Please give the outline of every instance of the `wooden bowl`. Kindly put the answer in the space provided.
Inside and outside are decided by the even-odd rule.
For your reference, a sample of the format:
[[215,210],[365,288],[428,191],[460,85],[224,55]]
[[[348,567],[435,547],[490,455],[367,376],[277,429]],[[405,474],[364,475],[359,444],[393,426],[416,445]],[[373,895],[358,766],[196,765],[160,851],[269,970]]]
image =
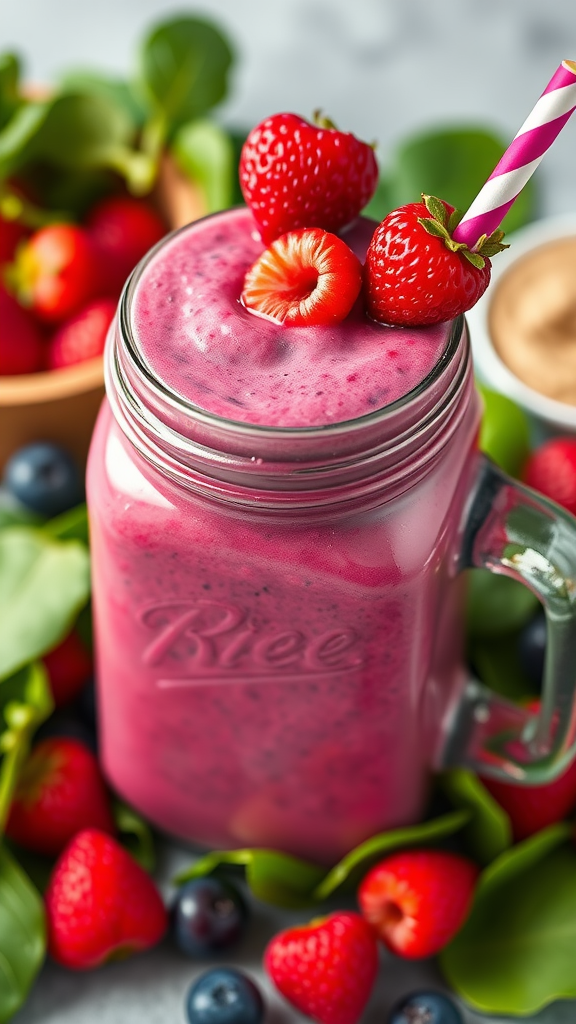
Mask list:
[[[34,441],[47,440],[59,443],[68,449],[81,466],[85,465],[93,427],[104,393],[103,363],[102,356],[79,364],[54,371],[13,376],[0,376],[0,472],[11,453],[20,447]],[[162,162],[153,200],[171,230],[202,216],[206,212],[202,193],[176,166],[168,156]]]

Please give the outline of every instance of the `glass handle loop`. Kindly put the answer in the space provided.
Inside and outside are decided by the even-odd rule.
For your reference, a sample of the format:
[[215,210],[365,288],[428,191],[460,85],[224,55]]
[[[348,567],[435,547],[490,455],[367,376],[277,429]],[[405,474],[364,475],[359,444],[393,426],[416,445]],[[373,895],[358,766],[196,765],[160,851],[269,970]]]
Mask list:
[[528,784],[550,781],[563,771],[576,752],[576,519],[567,512],[508,476],[483,455],[479,455],[478,469],[464,523],[458,568],[479,567],[514,578],[529,587],[543,603],[547,622],[547,642],[540,712],[535,714],[504,699],[474,680],[467,685],[453,719],[444,753],[443,765],[464,765],[491,777]]

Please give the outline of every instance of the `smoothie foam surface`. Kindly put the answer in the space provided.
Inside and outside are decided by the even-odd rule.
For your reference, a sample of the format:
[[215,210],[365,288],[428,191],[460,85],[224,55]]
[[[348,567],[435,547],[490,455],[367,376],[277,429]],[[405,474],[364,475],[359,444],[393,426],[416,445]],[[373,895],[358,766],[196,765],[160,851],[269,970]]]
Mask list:
[[[178,397],[210,413],[235,421],[278,427],[310,427],[346,421],[383,408],[408,394],[424,380],[442,355],[448,341],[450,324],[424,328],[393,328],[376,323],[364,313],[361,297],[347,319],[330,327],[286,327],[246,311],[240,300],[245,273],[264,249],[250,211],[238,208],[203,220],[176,234],[151,258],[138,281],[132,307],[132,331],[139,354],[154,376]],[[342,236],[362,262],[376,223],[362,218]]]

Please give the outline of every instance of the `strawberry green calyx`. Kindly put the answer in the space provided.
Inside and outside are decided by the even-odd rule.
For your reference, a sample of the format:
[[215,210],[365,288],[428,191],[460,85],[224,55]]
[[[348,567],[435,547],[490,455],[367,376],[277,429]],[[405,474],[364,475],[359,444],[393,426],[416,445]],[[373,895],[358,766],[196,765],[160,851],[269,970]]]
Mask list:
[[489,236],[483,234],[478,240],[472,249],[465,243],[456,242],[452,236],[463,215],[461,211],[455,209],[449,214],[443,201],[433,196],[422,194],[422,200],[431,216],[430,218],[418,218],[418,222],[429,234],[441,238],[448,249],[454,252],[459,252],[474,266],[481,270],[485,265],[485,258],[489,258],[510,246],[503,244],[504,232],[498,229]]
[[317,128],[336,130],[338,130],[336,125],[330,118],[323,114],[322,110],[319,108],[313,111],[312,122]]

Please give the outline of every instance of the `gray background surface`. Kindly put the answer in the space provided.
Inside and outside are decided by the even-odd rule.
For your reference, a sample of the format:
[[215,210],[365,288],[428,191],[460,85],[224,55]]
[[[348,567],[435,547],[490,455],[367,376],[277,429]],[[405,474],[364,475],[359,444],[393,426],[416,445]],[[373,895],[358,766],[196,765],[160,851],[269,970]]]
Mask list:
[[[381,159],[398,139],[425,126],[472,122],[497,128],[506,139],[513,136],[561,59],[576,56],[576,5],[573,0],[263,0],[208,0],[196,6],[157,0],[4,0],[0,15],[0,45],[18,50],[26,57],[28,76],[36,82],[52,81],[62,69],[85,64],[122,73],[134,58],[136,39],[155,18],[189,8],[216,18],[227,28],[239,55],[233,96],[219,113],[225,123],[249,127],[274,110],[294,110],[306,115],[320,106],[343,128],[379,142]],[[85,975],[69,973],[47,965],[25,1009],[14,1020],[20,1024],[184,1024],[183,996],[198,968],[165,945],[150,954]],[[541,214],[576,211],[576,124],[562,134],[541,169]],[[387,958],[365,1020],[366,1024],[384,1024],[386,1010],[398,995],[419,984],[440,984],[430,965],[416,967]],[[237,960],[255,974],[265,939],[290,919],[261,906]],[[541,1024],[573,1024],[576,1014],[574,1002],[552,1007],[537,1018]],[[297,1017],[270,994],[269,1024],[286,1024]],[[169,878],[175,866],[189,859],[183,851],[166,848],[162,875]]]

